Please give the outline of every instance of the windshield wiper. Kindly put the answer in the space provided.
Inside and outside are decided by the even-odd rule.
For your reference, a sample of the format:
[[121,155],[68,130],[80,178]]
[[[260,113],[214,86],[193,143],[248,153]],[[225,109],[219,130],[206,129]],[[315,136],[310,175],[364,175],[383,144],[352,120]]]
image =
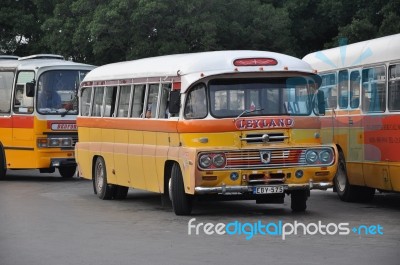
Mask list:
[[236,117],[233,121],[235,121],[245,114],[256,112],[264,110],[265,109],[255,109],[253,110],[245,110]]

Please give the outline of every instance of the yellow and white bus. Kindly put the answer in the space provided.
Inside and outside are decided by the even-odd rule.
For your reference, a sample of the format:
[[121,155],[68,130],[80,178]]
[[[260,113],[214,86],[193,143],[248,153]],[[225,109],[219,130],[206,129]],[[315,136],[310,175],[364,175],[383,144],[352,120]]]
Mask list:
[[5,178],[8,169],[38,169],[44,173],[51,173],[58,169],[62,177],[69,178],[75,174],[76,164],[74,157],[74,146],[77,140],[76,117],[78,113],[77,92],[80,83],[86,74],[95,67],[94,66],[67,61],[60,55],[41,54],[24,57],[3,58],[0,62],[0,178]]
[[129,188],[136,188],[163,194],[164,199],[170,197],[174,211],[178,215],[191,214],[193,199],[250,199],[260,203],[283,203],[285,194],[291,194],[291,208],[295,211],[305,211],[310,189],[326,189],[332,186],[337,164],[336,148],[332,145],[320,145],[320,110],[324,111],[324,106],[316,103],[322,96],[317,89],[321,78],[312,72],[311,67],[299,59],[281,54],[261,51],[216,51],[211,52],[171,55],[110,64],[96,68],[87,75],[81,85],[80,94],[80,113],[77,119],[79,141],[75,148],[79,174],[85,178],[93,180],[94,190],[101,199],[124,199]]
[[399,135],[400,125],[400,34],[397,34],[307,54],[303,59],[315,69],[319,71],[322,78],[321,90],[325,91],[326,109],[326,115],[322,122],[323,129],[322,134],[323,141],[333,142],[337,145],[340,156],[335,188],[340,198],[344,201],[368,201],[373,198],[375,190],[400,192],[400,139]]

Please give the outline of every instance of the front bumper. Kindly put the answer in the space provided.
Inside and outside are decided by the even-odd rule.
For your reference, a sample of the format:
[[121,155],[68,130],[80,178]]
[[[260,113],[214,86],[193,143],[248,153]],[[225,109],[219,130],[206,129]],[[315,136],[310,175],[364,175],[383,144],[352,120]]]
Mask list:
[[[241,193],[252,193],[255,185],[236,186],[231,186],[221,185],[223,186],[211,187],[195,187],[195,194],[201,195],[208,194],[218,194]],[[311,179],[308,183],[296,184],[284,184],[262,185],[256,185],[259,186],[284,186],[284,191],[299,190],[310,190],[314,189],[321,190],[326,190],[333,187],[333,183],[329,182],[313,182]]]
[[77,165],[75,159],[73,158],[55,158],[51,159],[50,167],[55,167],[55,168],[67,166],[75,166]]

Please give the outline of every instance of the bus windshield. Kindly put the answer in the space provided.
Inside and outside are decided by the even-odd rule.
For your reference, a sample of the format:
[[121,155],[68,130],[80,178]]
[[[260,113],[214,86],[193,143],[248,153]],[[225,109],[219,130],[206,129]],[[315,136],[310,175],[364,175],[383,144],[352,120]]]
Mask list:
[[244,79],[214,80],[209,82],[210,106],[211,115],[218,118],[244,116],[260,116],[283,115],[303,116],[310,115],[313,109],[311,104],[315,90],[316,84],[310,79],[303,77],[297,77],[283,78]]
[[82,80],[89,71],[75,70],[52,70],[44,73],[39,77],[37,99],[37,108],[39,113],[44,114],[63,114],[67,112],[70,114],[77,114],[78,112],[77,91]]

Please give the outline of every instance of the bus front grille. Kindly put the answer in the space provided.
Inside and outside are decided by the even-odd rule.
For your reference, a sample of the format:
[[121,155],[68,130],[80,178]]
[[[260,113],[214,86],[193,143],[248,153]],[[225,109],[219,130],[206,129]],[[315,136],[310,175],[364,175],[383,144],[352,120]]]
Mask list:
[[307,164],[306,162],[305,155],[306,149],[273,149],[271,150],[251,150],[233,151],[229,151],[225,153],[226,159],[226,168],[238,169],[241,168],[267,168],[284,167],[303,166]]

